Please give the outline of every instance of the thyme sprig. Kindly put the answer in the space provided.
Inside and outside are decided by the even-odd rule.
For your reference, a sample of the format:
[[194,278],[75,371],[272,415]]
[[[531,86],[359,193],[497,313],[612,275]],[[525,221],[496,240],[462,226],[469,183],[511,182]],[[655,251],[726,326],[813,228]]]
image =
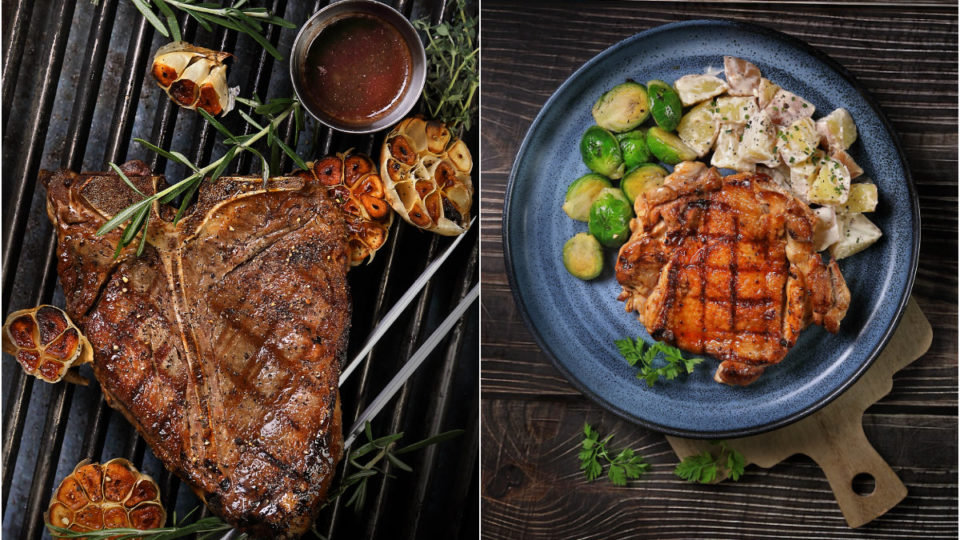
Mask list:
[[451,131],[455,133],[462,127],[469,131],[478,103],[474,100],[479,84],[478,61],[479,48],[477,38],[478,19],[475,15],[467,16],[465,0],[451,0],[456,9],[451,21],[432,25],[425,19],[414,21],[415,27],[427,35],[427,43],[425,47],[429,69],[423,94],[430,116],[446,123]]
[[[275,58],[282,61],[283,57],[262,33],[264,24],[296,29],[295,24],[273,14],[265,7],[244,7],[248,0],[238,0],[227,6],[208,3],[198,3],[194,0],[130,0],[152,26],[162,35],[177,41],[182,40],[182,33],[173,8],[183,11],[196,20],[206,31],[213,31],[213,25],[225,27],[248,35],[258,43]],[[154,11],[154,6],[160,14]]]
[[[405,436],[403,432],[376,438],[372,434],[371,424],[366,421],[364,431],[368,442],[348,452],[346,475],[334,495],[328,500],[326,505],[349,491],[351,492],[345,505],[359,511],[364,505],[368,482],[372,477],[382,474],[392,477],[381,466],[385,460],[402,471],[412,472],[412,468],[398,457],[411,452],[458,437],[465,432],[461,429],[447,431],[409,445],[397,448],[397,443]],[[366,462],[361,463],[360,458],[370,455]],[[352,467],[353,472],[349,472]]]
[[270,165],[261,153],[253,147],[254,143],[267,136],[269,146],[278,148],[289,156],[298,167],[306,169],[306,165],[291,147],[284,143],[278,132],[279,125],[291,115],[295,117],[298,127],[302,126],[302,108],[299,101],[289,98],[275,99],[263,104],[256,97],[252,100],[237,98],[240,102],[251,106],[254,113],[265,117],[266,122],[262,124],[243,111],[239,111],[242,118],[258,131],[247,135],[236,135],[203,109],[197,109],[214,128],[226,137],[224,143],[230,146],[224,155],[204,167],[199,167],[188,160],[182,153],[163,149],[143,139],[135,138],[136,142],[170,160],[181,164],[193,171],[191,175],[170,187],[148,196],[139,191],[114,162],[110,164],[111,168],[132,188],[144,198],[123,209],[97,230],[97,235],[102,236],[126,223],[117,246],[116,255],[144,230],[137,252],[138,257],[143,251],[150,211],[154,202],[169,203],[180,195],[184,195],[174,220],[179,220],[200,184],[208,174],[212,182],[221,176],[230,162],[244,151],[251,152],[261,160],[264,183],[270,176]]

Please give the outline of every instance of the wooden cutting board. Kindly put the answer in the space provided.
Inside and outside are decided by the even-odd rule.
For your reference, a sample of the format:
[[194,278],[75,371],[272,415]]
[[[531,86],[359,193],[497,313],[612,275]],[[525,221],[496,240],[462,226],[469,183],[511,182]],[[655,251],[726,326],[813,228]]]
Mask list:
[[[882,515],[906,497],[907,489],[891,468],[870,444],[863,431],[862,418],[865,410],[892,390],[892,375],[923,355],[932,344],[932,328],[915,301],[911,297],[897,331],[875,362],[855,384],[827,406],[805,418],[782,428],[755,436],[727,440],[727,444],[744,455],[747,462],[767,469],[795,454],[804,454],[813,459],[824,472],[848,525],[855,529]],[[706,451],[717,451],[717,446],[708,441],[666,436],[679,459]],[[870,475],[874,480],[875,489],[870,494],[860,495],[853,490],[853,478],[862,473]]]

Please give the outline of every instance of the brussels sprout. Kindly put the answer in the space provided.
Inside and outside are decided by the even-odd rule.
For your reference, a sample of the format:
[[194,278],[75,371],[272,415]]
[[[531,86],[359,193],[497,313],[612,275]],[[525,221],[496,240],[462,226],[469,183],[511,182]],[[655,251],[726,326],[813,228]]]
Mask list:
[[583,161],[590,170],[613,179],[620,179],[625,169],[623,158],[619,144],[612,133],[598,126],[591,126],[584,134],[580,143],[580,150]]
[[632,131],[616,135],[622,154],[626,170],[633,168],[642,163],[651,161],[651,154],[646,143],[646,135],[645,130],[637,129]]
[[674,134],[668,132],[659,127],[651,127],[647,133],[647,145],[651,152],[661,161],[668,164],[674,165],[683,161],[693,160],[697,158],[697,152],[692,149],[688,146]]
[[586,280],[594,279],[602,273],[603,263],[603,255],[600,243],[592,234],[581,232],[569,239],[563,246],[563,263],[568,272],[579,279]]
[[563,210],[573,219],[585,222],[589,221],[589,211],[593,202],[598,196],[602,189],[611,187],[610,181],[602,175],[592,173],[583,176],[574,181],[568,188],[563,206]]
[[644,86],[629,79],[627,82],[620,84],[603,94],[592,107],[592,114],[598,126],[617,132],[623,132],[628,131],[640,125],[650,115],[650,104],[647,92]]
[[612,189],[600,195],[591,207],[588,228],[591,234],[597,238],[605,247],[617,247],[624,243],[629,237],[630,233],[629,223],[633,215],[631,206],[622,192]]
[[668,131],[672,131],[676,129],[680,121],[683,112],[680,98],[676,91],[669,85],[663,81],[659,80],[652,80],[647,83],[647,89],[650,103],[651,113],[657,125]]
[[621,188],[624,194],[633,205],[639,196],[649,190],[663,185],[664,180],[668,173],[664,168],[652,163],[647,163],[639,166],[626,173],[621,183]]

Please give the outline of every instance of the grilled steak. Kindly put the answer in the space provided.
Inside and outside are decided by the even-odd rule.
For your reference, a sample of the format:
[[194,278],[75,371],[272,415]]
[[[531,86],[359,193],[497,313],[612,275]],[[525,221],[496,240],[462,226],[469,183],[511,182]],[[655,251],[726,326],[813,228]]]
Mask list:
[[[139,238],[114,258],[114,252],[122,227],[100,237],[94,234],[108,219],[140,197],[115,174],[60,172],[46,176],[48,213],[58,235],[58,270],[69,314],[80,326],[94,347],[94,371],[109,404],[132,422],[164,465],[183,479],[216,514],[259,537],[294,538],[308,529],[324,497],[343,448],[338,388],[339,362],[345,350],[351,310],[346,274],[348,268],[347,235],[341,213],[316,182],[296,177],[272,178],[266,190],[260,178],[226,178],[204,183],[192,211],[174,225],[173,209],[156,201],[151,211],[144,254],[135,256]],[[140,162],[129,162],[122,168],[144,194],[154,194],[164,183]]]
[[619,251],[616,271],[628,312],[636,310],[651,336],[695,353],[711,355],[721,360],[714,378],[719,382],[744,386],[756,380],[767,366],[781,361],[806,325],[813,322],[835,333],[849,305],[849,291],[834,259],[827,264],[813,248],[814,217],[811,210],[794,196],[784,193],[765,175],[743,173],[721,178],[717,170],[696,162],[680,163],[662,186],[638,199],[636,206],[637,217],[631,223],[632,237]]

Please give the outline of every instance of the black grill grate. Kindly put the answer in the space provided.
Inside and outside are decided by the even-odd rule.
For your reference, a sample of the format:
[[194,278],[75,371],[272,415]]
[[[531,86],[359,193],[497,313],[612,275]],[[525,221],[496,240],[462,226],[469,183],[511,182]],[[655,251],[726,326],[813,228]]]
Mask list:
[[[2,294],[3,313],[43,303],[64,304],[56,277],[55,238],[45,213],[45,192],[35,184],[40,169],[104,170],[107,162],[142,159],[172,180],[186,177],[184,169],[130,142],[139,136],[204,163],[224,152],[215,132],[193,112],[177,108],[148,77],[153,52],[165,42],[127,0],[90,2],[7,0],[3,1]],[[373,424],[377,434],[405,430],[407,441],[419,440],[438,430],[466,427],[467,436],[413,456],[414,474],[399,472],[395,479],[374,482],[361,515],[337,505],[324,512],[316,528],[330,538],[477,537],[478,311],[472,310]],[[82,459],[104,460],[123,455],[159,481],[166,507],[182,515],[199,504],[195,496],[174,476],[166,472],[130,425],[106,406],[95,380],[89,387],[35,382],[6,354],[2,366],[3,423],[2,458],[3,536],[28,539],[48,537],[41,520],[54,486]],[[478,281],[478,236],[476,227],[366,360],[360,371],[342,390],[344,421],[348,426],[422,340]],[[355,306],[349,352],[357,351],[379,319],[450,240],[420,232],[398,219],[384,248],[372,263],[352,270],[349,277]],[[277,62],[246,36],[216,28],[210,34],[184,15],[180,20],[185,40],[235,53],[228,81],[241,87],[241,96],[256,94],[263,98],[292,95],[286,62]],[[297,150],[310,159],[352,147],[373,155],[383,137],[342,134],[308,120]],[[325,4],[274,0],[268,6],[277,14],[299,25]],[[444,0],[400,1],[394,6],[409,17],[443,17]],[[265,36],[282,51],[289,51],[296,31],[270,27]],[[250,159],[241,157],[230,173],[245,174],[256,172]],[[235,114],[224,121],[232,130],[244,130]],[[478,149],[476,130],[465,135],[469,148]],[[282,129],[288,142],[293,140],[292,121]]]

